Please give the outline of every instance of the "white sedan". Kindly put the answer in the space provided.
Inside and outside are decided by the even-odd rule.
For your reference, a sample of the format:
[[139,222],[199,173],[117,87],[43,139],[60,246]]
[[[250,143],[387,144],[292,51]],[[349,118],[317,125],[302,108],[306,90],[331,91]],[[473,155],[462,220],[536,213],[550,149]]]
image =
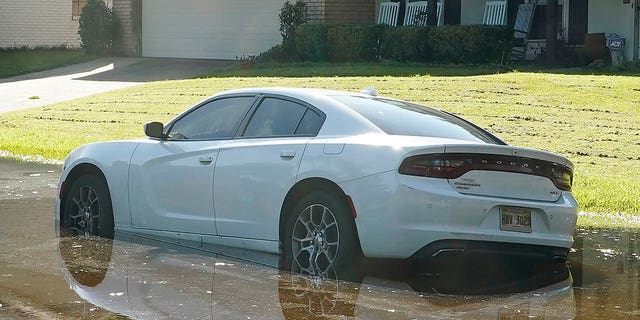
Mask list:
[[420,260],[477,253],[489,253],[543,256],[557,261],[565,258],[572,244],[578,205],[572,194],[573,166],[569,159],[550,153],[511,146],[479,127],[452,114],[403,101],[375,96],[374,92],[356,93],[315,89],[283,88],[250,88],[219,93],[195,105],[166,124],[154,122],[145,125],[146,139],[94,143],[79,147],[67,156],[60,182],[56,217],[61,231],[82,235],[111,236],[118,230],[238,247],[282,254],[284,267],[303,273],[326,275],[337,270],[348,270],[360,256]]

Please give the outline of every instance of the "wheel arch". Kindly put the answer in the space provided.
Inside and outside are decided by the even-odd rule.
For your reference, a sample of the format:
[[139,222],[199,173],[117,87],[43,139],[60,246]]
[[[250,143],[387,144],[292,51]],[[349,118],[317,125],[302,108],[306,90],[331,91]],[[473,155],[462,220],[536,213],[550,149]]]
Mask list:
[[80,163],[73,168],[67,175],[61,186],[60,197],[60,217],[61,224],[65,215],[64,208],[66,202],[66,198],[69,192],[74,181],[84,175],[90,174],[94,175],[99,178],[103,181],[107,188],[108,198],[111,202],[111,194],[109,186],[108,181],[106,177],[101,169],[95,165],[90,163]]
[[[355,208],[350,198],[343,190],[343,189],[334,182],[326,178],[314,177],[304,179],[296,183],[289,191],[285,197],[281,210],[279,221],[279,241],[281,246],[284,235],[284,229],[287,218],[288,215],[296,204],[296,200],[313,191],[321,190],[329,192],[333,194],[339,199],[343,201],[345,206],[351,211],[353,219],[355,220],[356,214]],[[361,247],[357,227],[354,221],[354,226],[356,229],[356,237],[358,242],[358,246]]]

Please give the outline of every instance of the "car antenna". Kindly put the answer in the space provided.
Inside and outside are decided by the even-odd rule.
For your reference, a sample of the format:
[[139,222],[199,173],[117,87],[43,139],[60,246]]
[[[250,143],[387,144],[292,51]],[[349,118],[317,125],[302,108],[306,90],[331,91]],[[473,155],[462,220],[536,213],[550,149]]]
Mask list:
[[373,96],[377,96],[377,94],[376,90],[374,86],[368,86],[370,87],[366,87],[361,90],[360,93],[367,95]]

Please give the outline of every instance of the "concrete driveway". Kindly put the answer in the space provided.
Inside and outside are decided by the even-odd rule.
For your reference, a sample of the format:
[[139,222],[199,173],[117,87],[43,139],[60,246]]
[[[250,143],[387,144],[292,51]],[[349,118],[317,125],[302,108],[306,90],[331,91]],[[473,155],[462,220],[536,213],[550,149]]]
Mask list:
[[0,113],[42,106],[58,102],[70,100],[94,94],[137,85],[150,81],[183,79],[187,79],[229,66],[234,62],[226,60],[170,59],[150,58],[117,58],[102,58],[88,62],[15,77],[0,79]]

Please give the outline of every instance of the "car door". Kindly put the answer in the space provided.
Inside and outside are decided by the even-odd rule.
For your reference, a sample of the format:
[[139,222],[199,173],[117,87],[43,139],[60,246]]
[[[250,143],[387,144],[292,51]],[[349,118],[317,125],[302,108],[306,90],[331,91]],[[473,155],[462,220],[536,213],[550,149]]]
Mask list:
[[306,144],[317,134],[324,120],[324,115],[318,110],[301,102],[274,96],[265,96],[261,101],[242,131],[240,137],[224,145],[219,153],[214,180],[214,192],[217,233],[222,236],[269,240],[278,240],[278,230],[280,211],[286,194],[295,183],[297,172]]
[[220,148],[234,136],[255,100],[255,96],[235,96],[208,101],[188,111],[165,129],[166,140],[149,139],[141,143],[132,156],[129,177],[130,207],[134,227],[153,230],[215,235],[215,214],[213,204],[213,194],[214,170]]

